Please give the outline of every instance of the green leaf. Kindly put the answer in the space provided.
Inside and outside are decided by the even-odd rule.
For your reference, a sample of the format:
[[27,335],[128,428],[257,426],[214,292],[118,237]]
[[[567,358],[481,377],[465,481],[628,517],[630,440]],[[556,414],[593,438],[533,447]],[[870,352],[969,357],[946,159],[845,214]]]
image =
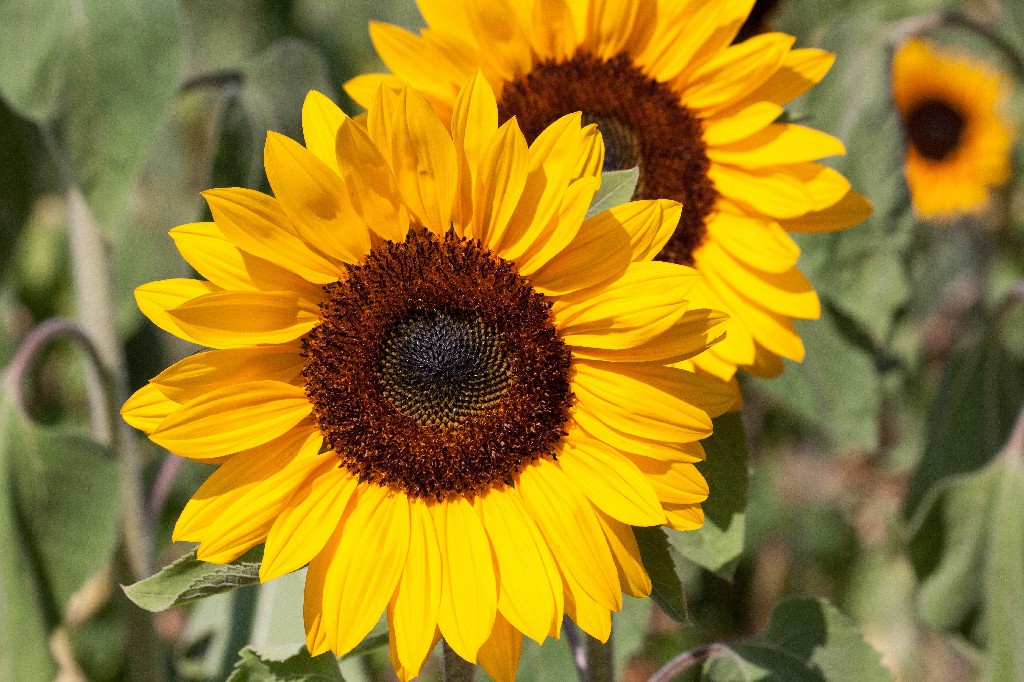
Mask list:
[[208,563],[197,559],[194,551],[164,568],[155,575],[123,588],[128,597],[137,605],[149,611],[156,612],[249,585],[259,583],[259,561],[240,561],[224,565]]
[[801,364],[785,360],[786,371],[777,378],[756,382],[756,388],[770,396],[785,409],[801,420],[819,430],[838,446],[854,446],[872,452],[877,446],[881,385],[880,376],[872,356],[851,340],[852,331],[841,326],[841,318],[826,306],[819,320],[797,321],[796,325],[806,347],[806,356]]
[[1024,358],[1008,350],[1000,337],[995,320],[984,335],[971,339],[953,352],[947,361],[942,380],[933,400],[927,417],[925,447],[910,484],[905,509],[908,519],[914,516],[931,488],[947,477],[978,470],[986,464],[1000,449],[1008,436],[1015,417],[1024,405]]
[[606,172],[602,174],[601,185],[586,215],[589,218],[611,208],[627,203],[632,200],[639,178],[639,167],[625,170]]
[[6,390],[0,394],[0,679],[51,679],[55,673],[48,647],[49,631],[57,625],[74,593],[110,560],[117,540],[117,524],[119,479],[117,463],[106,448],[79,434],[39,427],[18,411]]
[[762,637],[730,645],[731,652],[711,659],[705,664],[702,679],[712,682],[890,682],[894,676],[881,664],[879,654],[870,646],[852,623],[834,607],[823,600],[815,598],[792,598],[779,603],[773,611],[768,630]]
[[831,22],[819,46],[840,56],[826,78],[808,94],[806,103],[811,116],[809,124],[835,135],[845,143],[848,153],[829,162],[849,179],[855,189],[868,197],[874,205],[873,215],[859,226],[833,233],[797,235],[802,252],[801,266],[823,298],[860,326],[879,347],[885,346],[898,313],[910,296],[908,263],[915,227],[903,172],[904,151],[902,124],[891,97],[890,74],[891,49],[887,24],[859,15]]
[[255,649],[251,647],[244,648],[240,653],[240,658],[227,682],[344,682],[336,660],[332,654],[328,653],[315,657],[311,657],[305,645],[287,646]]
[[911,527],[910,555],[920,583],[916,604],[922,621],[939,631],[958,632],[987,644],[986,680],[1024,680],[1024,652],[1020,647],[1024,632],[1020,615],[1024,609],[1024,445],[1016,443],[1005,448],[995,460],[979,471],[949,479],[935,488],[922,505],[920,514]]
[[35,164],[30,141],[34,140],[29,125],[18,119],[0,99],[0,244],[4,245],[0,252],[0,282],[4,279],[9,262],[16,253],[20,235],[29,216],[33,201]]
[[702,441],[708,458],[697,466],[708,482],[710,496],[702,505],[705,517],[704,526],[696,531],[678,531],[666,529],[670,544],[685,558],[727,580],[731,580],[744,548],[745,522],[749,473],[747,440],[740,413],[727,413],[715,419],[713,435]]
[[685,562],[677,550],[671,546],[662,527],[634,527],[634,532],[641,555],[642,562],[652,581],[652,597],[665,613],[680,623],[690,624],[683,584],[687,575]]
[[301,117],[302,105],[309,91],[315,89],[331,97],[333,90],[327,64],[318,50],[303,41],[293,38],[284,38],[274,43],[242,68],[240,88],[236,94],[230,94],[220,121],[220,141],[214,159],[212,180],[215,187],[236,185],[254,188],[266,187],[263,166],[263,149],[267,131],[272,130],[298,140],[302,140]]
[[18,56],[0,67],[0,89],[19,113],[54,131],[56,151],[67,154],[66,162],[73,182],[81,187],[101,224],[109,227],[123,210],[129,192],[166,109],[177,88],[184,56],[181,18],[174,0],[80,0],[73,8],[41,0],[5,0],[0,7],[0,44],[23,46],[7,52]]

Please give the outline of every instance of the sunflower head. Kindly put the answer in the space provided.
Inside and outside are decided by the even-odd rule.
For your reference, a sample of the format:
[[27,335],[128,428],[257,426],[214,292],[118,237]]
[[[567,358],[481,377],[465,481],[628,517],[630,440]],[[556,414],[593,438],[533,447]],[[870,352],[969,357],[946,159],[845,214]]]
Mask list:
[[793,49],[793,37],[772,31],[732,45],[751,10],[754,0],[687,1],[640,0],[418,0],[428,27],[418,36],[386,24],[371,24],[371,38],[392,73],[360,76],[345,85],[352,98],[369,107],[379,87],[397,88],[406,82],[424,95],[444,121],[454,116],[457,93],[468,74],[479,68],[497,94],[499,121],[516,120],[530,143],[559,118],[576,111],[601,131],[605,143],[604,170],[640,168],[635,199],[670,199],[683,205],[675,228],[655,258],[692,266],[706,276],[691,295],[732,317],[726,339],[693,362],[701,370],[729,380],[738,366],[767,377],[782,372],[782,357],[801,360],[804,350],[792,320],[816,318],[821,312],[813,287],[795,267],[799,251],[787,233],[838,230],[862,221],[871,207],[841,175],[816,160],[845,151],[840,141],[807,127],[778,122],[785,103],[810,89],[829,70],[833,55],[815,49]]
[[690,300],[700,276],[688,266],[656,261],[679,221],[681,206],[670,200],[636,201],[587,218],[605,158],[601,136],[575,112],[559,118],[528,141],[515,117],[499,125],[499,104],[483,75],[472,74],[444,120],[412,89],[378,89],[363,128],[319,93],[310,93],[303,110],[304,145],[270,133],[264,159],[274,197],[236,187],[205,192],[214,220],[171,230],[181,254],[206,280],[170,280],[143,285],[135,292],[142,312],[164,330],[210,349],[167,368],[125,403],[124,418],[176,454],[219,465],[187,505],[175,527],[174,539],[199,542],[199,559],[224,563],[265,542],[260,577],[266,581],[309,564],[303,609],[310,652],[348,652],[387,612],[393,665],[402,681],[415,676],[440,636],[468,661],[478,661],[499,681],[514,679],[523,633],[538,641],[558,633],[565,612],[592,636],[606,640],[623,592],[644,597],[652,589],[630,526],[666,524],[681,530],[700,527],[707,485],[696,468],[712,419],[736,399],[728,385],[687,370],[686,364],[722,337],[726,316]]
[[988,204],[992,189],[1008,180],[1013,130],[999,110],[1009,90],[1008,81],[1001,73],[971,57],[943,50],[922,39],[914,39],[899,47],[893,62],[892,83],[894,99],[902,117],[907,145],[905,171],[915,211],[924,218],[943,219],[982,212]]

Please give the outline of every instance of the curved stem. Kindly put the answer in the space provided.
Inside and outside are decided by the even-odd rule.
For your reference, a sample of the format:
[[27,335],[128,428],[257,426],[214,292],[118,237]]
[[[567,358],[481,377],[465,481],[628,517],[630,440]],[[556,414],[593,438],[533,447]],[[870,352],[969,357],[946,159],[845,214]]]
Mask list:
[[90,411],[94,425],[99,421],[103,422],[105,430],[109,430],[109,393],[101,359],[91,340],[79,326],[72,321],[65,318],[49,318],[30,330],[15,353],[8,367],[8,380],[12,383],[14,402],[22,413],[28,413],[25,391],[29,372],[41,353],[57,340],[65,338],[75,341],[84,351],[89,361],[91,370],[97,375],[101,383],[99,392],[104,402],[98,405],[90,404]]
[[944,11],[924,14],[908,18],[893,25],[891,34],[893,43],[897,45],[912,37],[946,27],[956,27],[968,30],[983,38],[1003,54],[1018,80],[1024,82],[1024,60],[1013,46],[986,24],[975,20],[960,11]]
[[604,643],[584,633],[583,637],[587,663],[587,668],[585,682],[614,682],[613,650],[611,637]]
[[574,666],[576,668],[578,679],[582,682],[586,682],[587,668],[587,663],[586,653],[580,641],[580,632],[577,627],[566,614],[563,618],[563,632],[570,650]]
[[444,682],[473,682],[475,674],[475,666],[465,660],[451,649],[447,642],[443,640],[443,678]]
[[670,661],[649,678],[648,682],[670,682],[677,675],[693,666],[702,664],[710,658],[728,653],[731,651],[727,645],[719,643],[713,643],[684,652]]

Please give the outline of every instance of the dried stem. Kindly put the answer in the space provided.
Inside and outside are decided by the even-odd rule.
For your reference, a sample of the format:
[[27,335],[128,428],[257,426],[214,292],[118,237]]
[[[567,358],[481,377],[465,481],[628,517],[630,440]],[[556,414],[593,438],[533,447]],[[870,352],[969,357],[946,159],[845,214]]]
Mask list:
[[684,652],[669,662],[649,678],[648,682],[669,682],[678,674],[696,665],[700,665],[711,658],[729,653],[731,650],[727,645],[719,643],[713,643]]

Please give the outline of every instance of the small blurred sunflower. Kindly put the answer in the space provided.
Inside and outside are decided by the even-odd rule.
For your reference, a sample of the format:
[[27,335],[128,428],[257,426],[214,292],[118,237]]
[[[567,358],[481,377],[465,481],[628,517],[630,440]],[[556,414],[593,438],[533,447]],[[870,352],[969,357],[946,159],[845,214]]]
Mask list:
[[174,529],[174,539],[199,542],[199,559],[224,563],[265,542],[260,577],[267,581],[308,564],[304,607],[308,647],[313,654],[350,651],[387,612],[393,666],[403,681],[415,676],[440,635],[467,661],[479,661],[500,682],[514,679],[523,633],[538,641],[558,634],[564,611],[595,638],[606,640],[623,592],[644,597],[652,589],[630,525],[697,529],[708,487],[694,465],[704,457],[700,442],[733,397],[724,383],[669,366],[703,351],[721,335],[726,316],[686,301],[700,277],[689,267],[653,261],[679,219],[680,205],[669,200],[639,201],[584,219],[599,184],[604,151],[601,136],[577,114],[560,117],[529,145],[514,119],[499,127],[497,102],[487,82],[477,73],[454,100],[449,128],[415,91],[381,89],[369,108],[364,130],[319,93],[310,93],[302,110],[305,146],[271,132],[265,148],[265,168],[275,197],[236,187],[205,192],[215,222],[183,225],[170,232],[183,257],[207,280],[167,280],[144,285],[135,292],[140,308],[158,327],[211,349],[176,363],[135,394],[123,408],[124,418],[175,454],[220,465],[188,503]]
[[516,118],[529,141],[566,113],[581,111],[585,122],[598,124],[607,146],[604,171],[640,167],[636,199],[673,199],[684,205],[677,227],[657,259],[695,266],[704,276],[691,296],[730,315],[726,340],[694,360],[698,368],[728,380],[739,366],[766,377],[783,371],[782,356],[801,361],[805,350],[792,320],[818,318],[821,309],[814,288],[795,266],[800,252],[787,232],[835,231],[862,221],[871,208],[842,175],[814,160],[845,152],[842,144],[833,137],[804,126],[778,122],[785,103],[809,90],[831,67],[833,55],[816,49],[792,49],[793,37],[770,32],[730,46],[754,4],[748,0],[418,0],[428,26],[419,37],[392,25],[376,23],[370,29],[375,48],[393,74],[369,74],[350,80],[345,89],[358,103],[369,106],[379,85],[397,88],[406,82],[426,97],[445,121],[451,117],[457,92],[467,75],[480,67],[498,95],[500,121]]
[[907,142],[906,175],[915,211],[924,218],[948,218],[960,214],[978,214],[988,206],[991,190],[1009,179],[1012,129],[998,110],[1009,88],[1004,76],[992,67],[965,55],[941,50],[923,39],[910,40],[898,49],[893,62],[892,85],[895,102],[902,116]]

